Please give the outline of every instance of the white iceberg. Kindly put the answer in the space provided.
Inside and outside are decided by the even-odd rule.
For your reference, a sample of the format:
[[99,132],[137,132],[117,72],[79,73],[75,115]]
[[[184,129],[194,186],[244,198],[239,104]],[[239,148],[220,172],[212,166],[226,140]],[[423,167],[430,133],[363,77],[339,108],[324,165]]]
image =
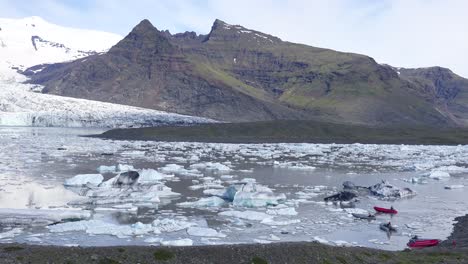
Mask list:
[[438,180],[442,180],[450,178],[450,174],[448,172],[444,171],[435,170],[431,172],[428,177],[432,179]]
[[227,203],[223,199],[216,196],[210,196],[212,197],[208,197],[202,198],[196,201],[190,202],[185,202],[179,203],[176,205],[180,207],[193,208],[204,208],[213,207],[218,208],[223,206]]
[[86,186],[89,184],[94,186],[98,186],[104,179],[104,177],[100,174],[79,174],[69,179],[65,180],[64,185],[67,186],[77,186],[81,187],[82,186]]

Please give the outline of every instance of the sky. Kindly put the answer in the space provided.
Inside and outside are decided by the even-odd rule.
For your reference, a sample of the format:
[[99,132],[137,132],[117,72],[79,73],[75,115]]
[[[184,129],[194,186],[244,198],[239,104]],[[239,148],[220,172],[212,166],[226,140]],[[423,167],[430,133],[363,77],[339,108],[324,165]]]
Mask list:
[[236,24],[277,36],[284,40],[320,47],[369,55],[379,62],[399,67],[418,67],[441,66],[449,68],[458,74],[468,78],[468,0],[228,0],[64,0],[0,0],[0,17],[17,18],[32,16],[39,16],[50,22],[64,26],[100,30],[117,33],[124,36],[141,20],[147,18],[160,30],[168,29],[173,33],[192,31],[203,34],[208,33],[214,20],[218,18],[230,24]]

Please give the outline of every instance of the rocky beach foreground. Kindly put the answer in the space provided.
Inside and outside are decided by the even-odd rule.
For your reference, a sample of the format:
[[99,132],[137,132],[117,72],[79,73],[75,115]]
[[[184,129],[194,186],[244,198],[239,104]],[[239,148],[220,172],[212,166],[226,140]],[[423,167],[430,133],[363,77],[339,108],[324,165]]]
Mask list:
[[0,244],[0,263],[96,263],[103,264],[126,263],[195,263],[199,264],[208,263],[251,263],[255,264],[278,263],[408,263],[466,263],[468,259],[468,230],[465,226],[468,220],[468,215],[456,219],[454,230],[450,237],[437,247],[420,250],[386,251],[361,247],[335,247],[312,242],[257,244],[175,247],[128,246],[110,247],[74,247],[40,246],[17,244]]

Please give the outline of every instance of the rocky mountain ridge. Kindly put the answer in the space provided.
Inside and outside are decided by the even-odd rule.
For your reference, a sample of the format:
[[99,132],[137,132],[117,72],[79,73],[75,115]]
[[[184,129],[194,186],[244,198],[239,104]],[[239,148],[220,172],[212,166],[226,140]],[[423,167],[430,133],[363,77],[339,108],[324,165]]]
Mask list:
[[121,41],[104,54],[91,56],[71,62],[33,67],[25,72],[33,83],[45,85],[44,92],[55,94],[124,104],[212,118],[225,121],[248,121],[290,119],[309,119],[345,123],[365,124],[373,126],[398,125],[467,126],[468,115],[466,109],[468,101],[464,95],[468,89],[467,80],[450,73],[439,72],[428,69],[399,69],[379,64],[367,56],[336,51],[287,42],[273,36],[216,20],[209,34],[200,36],[193,32],[174,34],[156,29],[148,20],[143,20]]

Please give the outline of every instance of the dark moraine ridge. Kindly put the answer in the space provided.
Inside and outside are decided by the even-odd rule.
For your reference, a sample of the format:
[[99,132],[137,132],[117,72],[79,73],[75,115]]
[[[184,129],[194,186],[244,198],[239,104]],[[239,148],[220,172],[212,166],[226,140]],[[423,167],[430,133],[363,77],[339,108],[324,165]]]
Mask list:
[[302,142],[315,143],[357,143],[380,144],[422,144],[449,145],[468,144],[468,129],[424,127],[370,127],[358,125],[339,124],[315,121],[293,120],[235,123],[202,124],[188,127],[174,126],[167,126],[150,128],[118,129],[111,130],[96,136],[101,138],[123,140],[179,141],[200,142],[231,143],[298,143]]

